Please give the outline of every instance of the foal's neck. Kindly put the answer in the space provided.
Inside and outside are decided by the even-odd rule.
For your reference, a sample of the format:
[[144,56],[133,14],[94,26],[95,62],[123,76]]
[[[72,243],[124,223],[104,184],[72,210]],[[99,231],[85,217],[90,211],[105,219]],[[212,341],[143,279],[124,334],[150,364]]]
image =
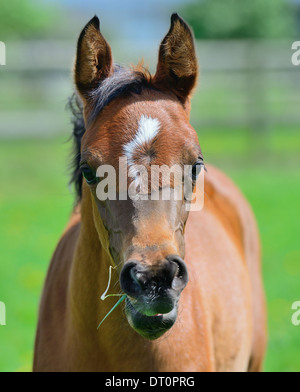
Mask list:
[[[104,301],[99,299],[107,287],[109,275],[109,267],[112,265],[113,261],[109,252],[108,235],[99,218],[94,220],[94,214],[98,214],[94,205],[92,196],[89,190],[84,190],[83,195],[81,211],[81,228],[77,246],[71,271],[69,297],[71,301],[71,306],[72,312],[76,313],[81,320],[80,324],[88,325],[96,330],[98,325],[112,307],[117,300],[114,298],[109,298]],[[120,289],[118,277],[116,272],[113,272],[109,293],[119,293]]]
[[[104,292],[107,286],[109,274],[109,268],[112,262],[109,252],[108,236],[97,214],[91,193],[86,189],[83,195],[82,204],[82,218],[80,234],[74,258],[69,282],[68,324],[67,328],[66,345],[71,347],[75,363],[74,368],[81,370],[85,366],[94,371],[153,371],[176,369],[176,359],[175,351],[176,344],[172,345],[168,340],[148,341],[137,334],[130,326],[125,316],[122,304],[115,309],[97,330],[99,324],[116,303],[117,299],[113,297],[103,301],[99,298]],[[120,289],[117,270],[113,272],[109,293],[118,293]],[[173,350],[174,357],[170,363],[170,355],[166,355],[169,350]],[[175,362],[172,368],[173,359]]]
[[[100,219],[94,219],[94,214],[98,214],[93,205],[92,196],[88,190],[83,194],[82,205],[82,217],[80,234],[74,258],[70,277],[68,297],[69,303],[67,307],[68,311],[68,320],[66,344],[72,346],[75,360],[80,359],[76,365],[80,370],[83,363],[87,363],[91,370],[112,371],[117,369],[124,371],[128,370],[123,364],[134,363],[136,368],[157,370],[156,365],[149,366],[157,363],[152,354],[152,343],[144,340],[130,327],[125,316],[123,303],[114,310],[97,330],[99,324],[117,302],[118,298],[110,297],[103,301],[99,298],[107,287],[109,275],[109,268],[112,262],[109,252],[108,236],[106,231],[98,231],[103,229]],[[113,271],[109,293],[119,293],[120,289],[117,271]]]

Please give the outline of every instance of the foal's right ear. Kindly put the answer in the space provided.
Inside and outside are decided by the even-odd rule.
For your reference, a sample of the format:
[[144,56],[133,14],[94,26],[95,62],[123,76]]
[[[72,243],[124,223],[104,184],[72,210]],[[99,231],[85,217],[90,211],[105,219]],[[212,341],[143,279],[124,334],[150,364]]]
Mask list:
[[78,91],[83,98],[88,98],[90,90],[97,86],[97,84],[110,75],[113,68],[111,48],[102,35],[100,31],[100,21],[96,15],[84,28],[79,38],[77,46],[77,55],[75,63],[75,81]]

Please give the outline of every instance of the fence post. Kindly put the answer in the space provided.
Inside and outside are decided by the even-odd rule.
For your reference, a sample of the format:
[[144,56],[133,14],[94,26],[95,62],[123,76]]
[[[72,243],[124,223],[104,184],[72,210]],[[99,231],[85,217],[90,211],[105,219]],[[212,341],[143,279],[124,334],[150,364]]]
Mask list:
[[268,141],[270,126],[270,122],[269,109],[267,95],[267,74],[265,69],[266,65],[264,63],[266,54],[264,53],[265,43],[261,41],[251,40],[245,43],[247,44],[246,56],[248,72],[246,70],[246,78],[247,110],[247,119],[249,135],[249,151],[256,150],[260,150],[266,152],[268,145]]

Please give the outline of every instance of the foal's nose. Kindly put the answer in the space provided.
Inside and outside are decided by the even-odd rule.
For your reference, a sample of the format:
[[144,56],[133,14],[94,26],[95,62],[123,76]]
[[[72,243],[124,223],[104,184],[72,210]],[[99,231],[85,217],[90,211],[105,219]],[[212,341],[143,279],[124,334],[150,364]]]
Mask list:
[[130,261],[125,264],[121,272],[120,279],[121,288],[124,292],[131,297],[136,298],[142,295],[153,296],[163,296],[169,291],[178,294],[184,289],[188,281],[188,276],[187,269],[183,260],[178,255],[171,255],[166,257],[165,261],[154,266],[144,265],[136,261]]

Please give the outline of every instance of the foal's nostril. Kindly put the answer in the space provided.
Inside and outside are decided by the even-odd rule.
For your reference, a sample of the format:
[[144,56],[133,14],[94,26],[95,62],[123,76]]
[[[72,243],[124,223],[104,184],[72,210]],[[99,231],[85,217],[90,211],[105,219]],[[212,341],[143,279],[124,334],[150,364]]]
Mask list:
[[132,261],[125,264],[121,272],[120,278],[120,282],[121,288],[127,295],[134,297],[139,295],[142,291],[142,282],[139,277],[137,273],[137,267],[138,263],[134,261]]
[[176,272],[173,278],[172,283],[172,288],[177,291],[182,291],[186,286],[188,282],[188,274],[186,266],[184,262],[179,256],[175,255],[171,255],[166,258],[170,263],[172,263],[176,265]]
[[138,297],[142,294],[147,296],[151,296],[161,294],[171,289],[179,294],[185,287],[188,281],[188,276],[187,269],[183,260],[178,255],[169,255],[159,268],[153,268],[147,267],[136,261],[132,261],[125,263],[120,275],[120,281],[121,289],[128,295],[134,298]]

